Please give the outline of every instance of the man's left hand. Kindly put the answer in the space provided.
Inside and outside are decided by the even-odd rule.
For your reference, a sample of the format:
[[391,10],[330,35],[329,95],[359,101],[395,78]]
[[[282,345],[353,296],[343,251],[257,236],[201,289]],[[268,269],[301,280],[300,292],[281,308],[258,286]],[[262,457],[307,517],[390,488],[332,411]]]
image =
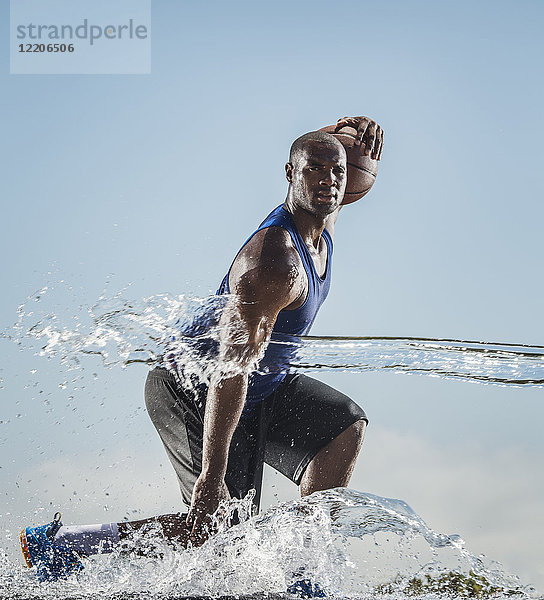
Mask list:
[[335,132],[346,126],[352,127],[357,130],[355,145],[363,145],[364,149],[364,154],[375,160],[380,160],[382,154],[384,133],[379,124],[367,117],[363,116],[357,117],[346,117],[339,119],[336,125]]

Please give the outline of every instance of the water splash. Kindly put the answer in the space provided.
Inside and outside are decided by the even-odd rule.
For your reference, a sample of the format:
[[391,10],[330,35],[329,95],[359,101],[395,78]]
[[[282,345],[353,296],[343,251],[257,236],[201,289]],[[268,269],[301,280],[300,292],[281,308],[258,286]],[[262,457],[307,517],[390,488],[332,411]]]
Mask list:
[[[456,572],[467,576],[472,572],[499,589],[518,592],[525,598],[533,593],[529,588],[520,589],[518,580],[506,576],[500,567],[470,554],[458,536],[434,533],[406,503],[349,490],[336,490],[277,506],[231,530],[223,531],[205,546],[178,553],[164,546],[162,559],[110,555],[87,560],[85,573],[79,578],[43,589],[29,572],[14,564],[0,550],[0,598],[67,598],[142,597],[177,598],[185,596],[281,596],[297,570],[303,570],[342,598],[383,597],[384,589],[395,598],[403,597],[410,579]],[[19,308],[19,317],[13,331],[1,334],[24,350],[58,360],[69,369],[87,371],[90,361],[98,359],[107,367],[126,367],[132,364],[164,365],[165,348],[174,353],[184,370],[201,381],[208,380],[214,361],[201,352],[202,346],[219,339],[218,319],[225,301],[215,296],[193,298],[159,295],[137,301],[128,300],[123,293],[100,297],[92,307],[67,301],[61,307],[52,287],[40,290]],[[309,337],[272,342],[292,349],[290,368],[307,371],[337,370],[357,373],[382,370],[454,378],[501,385],[544,386],[544,347],[432,339],[359,337],[355,338]],[[185,335],[179,323],[189,323],[192,335]]]
[[308,337],[303,338],[292,367],[309,371],[332,370],[359,372],[386,370],[402,373],[415,373],[448,378],[457,378],[484,383],[521,386],[544,386],[544,346],[536,346],[467,341],[447,339],[380,337]]
[[[164,357],[169,353],[188,376],[206,383],[214,369],[213,352],[206,352],[217,343],[219,335],[218,319],[225,304],[225,297],[211,296],[201,298],[173,297],[164,294],[150,297],[137,302],[128,300],[120,293],[108,298],[103,295],[89,310],[81,306],[68,327],[54,312],[36,311],[35,302],[40,302],[48,290],[43,288],[19,308],[19,317],[11,339],[23,347],[27,347],[42,355],[57,357],[70,368],[80,368],[82,357],[92,355],[100,357],[106,366],[126,366],[136,363],[172,367]],[[271,341],[270,346],[288,348],[290,359],[287,365],[266,365],[269,370],[284,368],[307,372],[324,371],[338,371],[358,373],[376,371],[424,374],[436,377],[454,378],[483,383],[516,386],[544,386],[544,346],[536,346],[443,339],[386,337],[289,337]]]
[[[309,497],[274,506],[263,514],[249,518],[251,498],[237,502],[235,508],[239,510],[246,504],[246,520],[237,526],[220,532],[200,548],[175,550],[157,538],[148,538],[148,542],[162,555],[137,556],[117,553],[86,559],[83,574],[46,586],[38,585],[31,571],[8,564],[0,555],[0,567],[5,574],[0,585],[0,592],[4,598],[53,597],[91,599],[109,597],[138,598],[228,597],[286,597],[285,589],[302,570],[305,576],[317,581],[335,598],[383,598],[383,584],[388,582],[394,598],[402,597],[407,581],[413,577],[451,572],[472,574],[501,592],[495,598],[515,593],[521,598],[535,596],[531,588],[521,588],[517,579],[508,576],[494,565],[487,567],[482,557],[472,556],[458,536],[435,533],[405,502],[339,488],[316,493]],[[379,577],[349,554],[349,548],[352,541],[370,543],[380,562]],[[422,562],[423,551],[417,544],[423,544],[430,560]],[[142,546],[142,539],[135,539],[133,543]]]

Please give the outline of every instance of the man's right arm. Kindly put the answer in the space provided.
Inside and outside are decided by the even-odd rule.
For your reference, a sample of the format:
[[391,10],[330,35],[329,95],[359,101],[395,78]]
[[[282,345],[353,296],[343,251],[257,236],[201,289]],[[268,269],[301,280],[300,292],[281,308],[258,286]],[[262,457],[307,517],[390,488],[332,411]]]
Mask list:
[[244,405],[247,391],[248,376],[264,352],[272,331],[278,313],[299,298],[304,292],[306,281],[298,254],[293,247],[288,233],[284,229],[270,228],[255,235],[238,256],[231,270],[230,285],[232,295],[222,314],[220,322],[220,348],[216,374],[210,384],[207,397],[204,421],[202,472],[195,485],[191,507],[187,520],[192,529],[191,537],[194,544],[205,540],[204,525],[222,500],[230,498],[224,480],[227,466],[230,444]]

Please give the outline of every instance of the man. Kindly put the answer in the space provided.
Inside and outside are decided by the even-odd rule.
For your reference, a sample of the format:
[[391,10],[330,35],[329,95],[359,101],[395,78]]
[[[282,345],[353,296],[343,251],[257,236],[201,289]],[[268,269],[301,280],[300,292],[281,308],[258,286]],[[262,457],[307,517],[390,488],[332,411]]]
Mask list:
[[[62,528],[59,512],[52,523],[20,532],[22,549],[29,566],[37,565],[40,580],[62,577],[83,567],[77,556],[111,551],[122,539],[148,525],[160,526],[163,536],[184,545],[202,543],[210,533],[210,518],[222,502],[232,497],[244,498],[250,490],[255,490],[255,506],[259,505],[263,463],[267,462],[299,485],[302,497],[321,490],[348,485],[362,443],[367,420],[364,411],[347,396],[308,376],[263,369],[274,353],[281,360],[287,357],[268,341],[307,334],[329,290],[332,261],[334,226],[339,213],[347,180],[346,152],[340,141],[326,132],[312,132],[297,139],[292,146],[285,173],[289,186],[285,203],[274,210],[242,246],[217,293],[230,295],[219,322],[220,337],[215,373],[208,385],[195,388],[185,385],[182,377],[164,368],[155,368],[148,376],[145,392],[147,409],[177,474],[183,498],[190,507],[188,514],[166,515],[137,522]],[[384,137],[380,126],[366,117],[340,118],[336,129],[349,125],[357,129],[356,143],[365,154],[379,161]]]

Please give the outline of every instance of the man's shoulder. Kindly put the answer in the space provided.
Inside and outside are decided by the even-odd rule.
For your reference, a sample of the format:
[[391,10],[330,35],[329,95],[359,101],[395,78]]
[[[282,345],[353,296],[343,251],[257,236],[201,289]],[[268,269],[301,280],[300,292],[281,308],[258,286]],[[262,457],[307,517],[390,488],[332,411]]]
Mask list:
[[256,232],[241,250],[236,260],[240,260],[248,266],[254,268],[265,267],[269,270],[277,271],[280,273],[286,269],[290,270],[294,265],[298,266],[300,263],[300,257],[288,230],[280,226],[271,226],[263,229]]
[[278,226],[273,226],[257,231],[241,250],[235,260],[230,273],[230,282],[232,291],[241,286],[242,288],[267,290],[274,293],[283,293],[290,297],[296,289],[298,294],[305,284],[304,269],[299,255],[288,231]]

